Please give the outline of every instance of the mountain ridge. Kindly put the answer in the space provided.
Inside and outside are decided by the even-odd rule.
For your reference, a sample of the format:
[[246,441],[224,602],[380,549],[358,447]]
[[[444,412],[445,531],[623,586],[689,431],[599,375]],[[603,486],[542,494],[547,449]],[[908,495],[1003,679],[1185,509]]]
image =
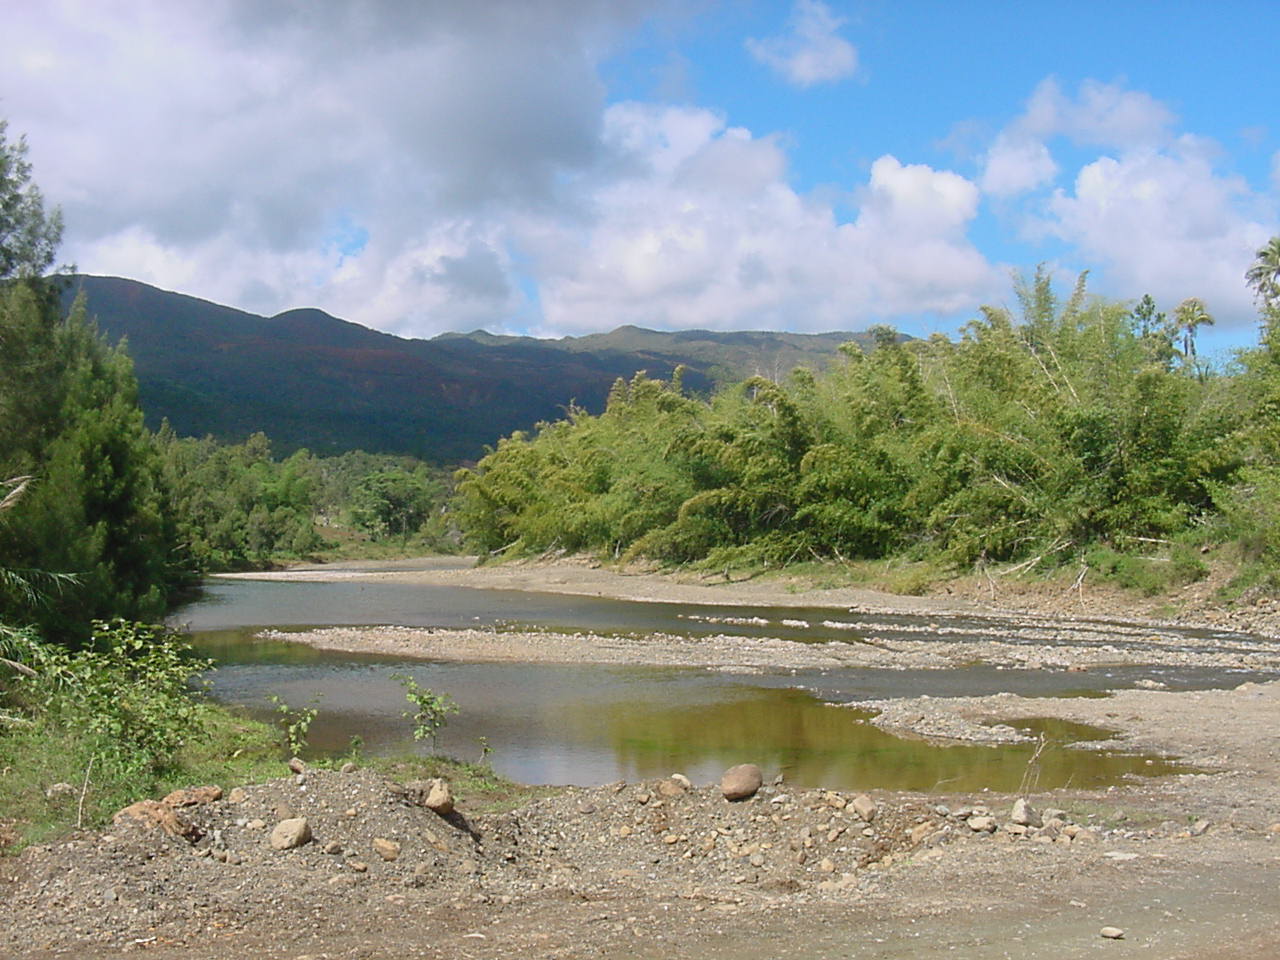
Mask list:
[[324,455],[354,449],[409,454],[433,461],[473,460],[505,434],[562,416],[571,403],[598,413],[615,379],[630,379],[638,370],[665,379],[683,364],[686,389],[708,392],[717,381],[758,374],[780,377],[798,365],[821,369],[847,340],[868,343],[868,334],[847,332],[806,334],[766,331],[654,331],[626,325],[606,333],[550,339],[490,334],[482,330],[413,340],[371,329],[313,307],[294,308],[268,317],[125,278],[72,275],[66,291],[67,302],[83,292],[89,313],[109,340],[126,339],[135,365],[143,409],[152,428],[167,419],[178,433],[237,441],[258,430],[270,436],[281,454],[304,446]]

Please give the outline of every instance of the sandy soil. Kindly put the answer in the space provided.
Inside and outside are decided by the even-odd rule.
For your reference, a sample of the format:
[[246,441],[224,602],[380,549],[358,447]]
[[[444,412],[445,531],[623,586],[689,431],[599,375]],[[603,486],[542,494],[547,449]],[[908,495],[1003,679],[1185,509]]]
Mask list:
[[[680,791],[658,782],[569,791],[506,815],[472,815],[460,799],[460,821],[440,822],[370,775],[309,773],[252,788],[237,808],[225,800],[186,815],[204,831],[197,841],[118,830],[36,850],[0,867],[0,900],[8,905],[0,952],[14,957],[107,956],[130,952],[159,957],[499,957],[1078,958],[1101,956],[1255,960],[1280,956],[1280,684],[1247,682],[1234,689],[1186,693],[1129,689],[1102,699],[913,698],[877,703],[880,724],[906,735],[953,740],[990,738],[990,722],[1050,714],[1114,730],[1114,740],[1091,747],[1140,749],[1185,757],[1199,772],[1164,778],[1142,778],[1103,790],[1038,792],[1031,769],[1027,797],[1044,813],[1058,807],[1063,815],[1038,829],[1012,824],[1013,797],[986,793],[951,796],[873,793],[878,812],[870,820],[853,814],[854,798],[769,786],[747,803],[728,804],[712,784]],[[645,573],[625,576],[575,563],[468,570],[452,561],[375,572],[357,565],[270,575],[291,579],[381,578],[703,603],[822,606],[867,612],[1007,614],[1007,636],[1076,630],[1069,654],[1132,662],[1228,662],[1256,669],[1276,664],[1277,643],[1264,636],[1223,646],[1210,635],[1188,652],[1160,642],[1162,625],[1133,615],[1103,652],[1090,642],[1097,623],[1124,613],[1106,602],[1065,610],[1031,599],[1018,611],[984,608],[978,595],[902,598],[849,589],[793,592],[779,582],[683,583]],[[780,668],[835,652],[780,640],[698,642],[659,637],[628,639],[460,631],[321,631],[306,642],[473,660],[508,656]],[[940,667],[966,657],[1027,664],[1027,647],[997,635],[986,647],[900,641],[895,649],[857,648],[859,657]],[[299,851],[276,853],[264,845],[272,821],[292,812],[315,818],[317,841]],[[1268,609],[1241,618],[1190,604],[1181,622],[1267,628]],[[373,839],[390,835],[404,845],[400,860],[382,864],[372,852]],[[1123,940],[1101,937],[1104,925],[1123,929]],[[344,852],[322,852],[331,838]]]

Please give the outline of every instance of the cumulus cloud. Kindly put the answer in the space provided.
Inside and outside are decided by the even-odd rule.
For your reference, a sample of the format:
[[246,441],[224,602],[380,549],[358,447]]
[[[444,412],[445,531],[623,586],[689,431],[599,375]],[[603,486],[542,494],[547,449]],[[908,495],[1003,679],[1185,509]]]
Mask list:
[[[597,162],[604,89],[596,70],[613,37],[646,14],[646,3],[591,0],[395,3],[281,5],[219,0],[199,6],[65,1],[14,9],[0,38],[0,107],[28,138],[45,194],[63,206],[68,226],[65,255],[88,270],[118,271],[266,313],[293,306],[311,289],[326,307],[381,326],[413,327],[407,319],[434,307],[431,328],[509,320],[514,296],[491,272],[506,263],[494,222],[512,211],[564,209],[572,203],[561,192],[565,176]],[[369,237],[358,251],[334,248],[332,233],[338,221]],[[487,263],[486,296],[476,296],[480,265]]]
[[[1256,248],[1275,231],[1275,210],[1239,176],[1216,168],[1221,153],[1211,141],[1175,131],[1177,119],[1168,107],[1143,91],[1087,80],[1070,96],[1051,77],[1035,88],[1022,113],[996,136],[982,158],[981,186],[986,194],[1002,199],[1027,236],[1051,236],[1070,245],[1070,258],[1093,270],[1097,289],[1125,299],[1150,293],[1163,303],[1175,303],[1188,296],[1202,297],[1224,325],[1252,322],[1250,299],[1241,278]],[[1103,151],[1075,169],[1071,183],[1054,186],[1062,172],[1049,147],[1057,140]]]
[[1252,193],[1243,178],[1216,173],[1203,144],[1186,136],[1167,150],[1141,149],[1093,161],[1078,171],[1072,191],[1057,190],[1050,202],[1048,228],[1075,246],[1085,261],[1095,263],[1111,286],[1135,296],[1148,291],[1167,304],[1190,296],[1200,296],[1223,320],[1240,322],[1251,319],[1251,299],[1241,277],[1254,255],[1273,230],[1247,213]]
[[1004,132],[999,135],[986,154],[980,181],[983,191],[998,197],[1008,197],[1028,192],[1052,181],[1058,172],[1058,167],[1045,143],[1038,139],[1013,132]]
[[956,174],[881,156],[858,191],[859,211],[853,222],[839,222],[830,206],[795,191],[786,180],[786,158],[776,140],[730,126],[709,110],[626,103],[606,111],[604,143],[627,174],[599,184],[589,193],[593,219],[584,230],[543,222],[527,224],[519,242],[542,263],[541,303],[549,329],[577,332],[597,327],[602,316],[614,322],[669,328],[781,328],[801,330],[851,329],[906,313],[950,313],[971,308],[1000,289],[1004,279],[969,242],[965,231],[977,212],[979,192],[973,183]]
[[762,39],[749,38],[744,45],[754,58],[778,73],[793,85],[804,88],[841,79],[855,72],[857,65],[857,50],[837,32],[846,21],[836,16],[821,0],[796,0],[789,20],[787,32],[778,36]]

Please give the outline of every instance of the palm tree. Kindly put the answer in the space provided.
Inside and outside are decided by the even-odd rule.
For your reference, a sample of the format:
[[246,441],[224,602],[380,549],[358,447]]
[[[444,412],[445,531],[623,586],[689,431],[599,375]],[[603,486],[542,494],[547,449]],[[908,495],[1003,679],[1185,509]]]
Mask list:
[[1245,278],[1248,284],[1254,291],[1255,297],[1261,307],[1268,312],[1280,303],[1280,236],[1274,236],[1265,245],[1257,251],[1253,265],[1246,271]]
[[1195,338],[1197,328],[1203,325],[1214,325],[1214,319],[1208,312],[1204,302],[1198,298],[1192,297],[1181,302],[1175,310],[1175,329],[1180,332],[1182,339],[1184,363],[1193,363],[1196,355]]

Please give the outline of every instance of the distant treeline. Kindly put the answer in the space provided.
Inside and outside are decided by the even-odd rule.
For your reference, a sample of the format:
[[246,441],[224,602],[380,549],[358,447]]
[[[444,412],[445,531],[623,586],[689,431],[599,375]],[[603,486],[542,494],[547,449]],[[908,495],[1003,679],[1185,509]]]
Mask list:
[[1017,285],[1019,313],[987,307],[955,339],[902,342],[887,328],[878,329],[873,351],[847,344],[843,361],[819,377],[799,368],[783,383],[754,377],[701,400],[684,395],[680,383],[641,378],[616,383],[603,415],[576,412],[529,435],[515,433],[460,478],[456,513],[470,546],[484,555],[583,550],[676,563],[727,565],[896,557],[934,560],[959,570],[996,562],[1117,564],[1117,551],[1153,554],[1184,578],[1203,570],[1195,546],[1214,540],[1236,540],[1252,560],[1273,567],[1280,541],[1280,368],[1274,270],[1264,269],[1272,241],[1249,276],[1263,308],[1264,342],[1225,371],[1207,369],[1195,356],[1195,330],[1213,321],[1199,300],[1186,300],[1167,316],[1146,296],[1136,307],[1089,297],[1082,278],[1070,297],[1061,302],[1043,271]]
[[442,510],[448,496],[449,472],[406,457],[351,452],[326,459],[301,451],[280,462],[272,458],[269,439],[257,433],[240,445],[179,437],[166,425],[154,434],[145,427],[129,356],[100,337],[80,303],[63,315],[59,280],[24,279],[0,283],[0,572],[0,625],[38,627],[46,637],[76,641],[94,619],[158,620],[177,591],[205,572],[257,568],[364,540],[390,540],[406,549],[438,550],[452,547]]

